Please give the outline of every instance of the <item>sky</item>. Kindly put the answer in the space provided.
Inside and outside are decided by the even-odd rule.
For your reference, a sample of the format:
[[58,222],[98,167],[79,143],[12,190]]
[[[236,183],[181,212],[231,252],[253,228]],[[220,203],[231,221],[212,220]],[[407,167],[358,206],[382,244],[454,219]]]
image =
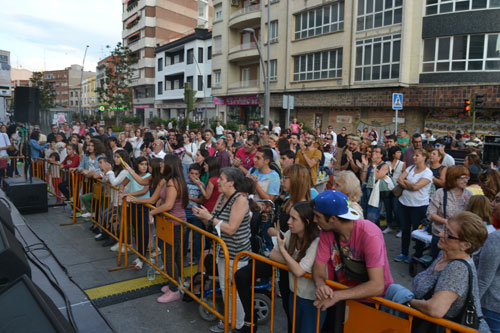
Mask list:
[[16,0],[2,2],[0,13],[0,49],[10,51],[11,57],[11,67],[16,68],[23,68],[35,71],[63,69],[73,64],[82,64],[86,45],[89,45],[84,66],[85,71],[94,71],[98,61],[110,54],[110,50],[107,46],[114,48],[121,39],[121,28],[122,0]]

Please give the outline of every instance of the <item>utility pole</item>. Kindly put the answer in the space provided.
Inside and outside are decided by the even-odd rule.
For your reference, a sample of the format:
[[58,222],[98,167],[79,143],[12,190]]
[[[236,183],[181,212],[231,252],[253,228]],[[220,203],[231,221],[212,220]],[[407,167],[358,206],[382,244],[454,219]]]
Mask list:
[[83,120],[83,112],[81,104],[82,98],[82,85],[83,80],[84,64],[85,60],[87,51],[89,47],[89,45],[86,45],[86,46],[83,59],[81,73],[80,87],[80,91],[79,95],[78,104],[79,110],[80,120]]
[[[270,15],[270,11],[271,1],[268,1],[267,4],[267,65],[265,81],[266,82],[265,87],[265,99],[264,122],[264,126],[269,126],[270,110],[270,50],[271,36]],[[273,130],[270,127],[269,130]]]

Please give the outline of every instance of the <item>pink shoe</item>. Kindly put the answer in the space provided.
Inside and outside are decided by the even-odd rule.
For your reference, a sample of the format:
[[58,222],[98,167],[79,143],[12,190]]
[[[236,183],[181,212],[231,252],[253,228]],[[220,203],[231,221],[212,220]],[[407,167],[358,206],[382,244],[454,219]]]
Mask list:
[[157,302],[160,303],[167,303],[179,300],[181,298],[180,293],[179,291],[173,292],[169,290],[169,292],[159,297],[158,296]]
[[166,293],[170,291],[169,287],[170,286],[166,285],[162,287],[161,290],[162,293]]

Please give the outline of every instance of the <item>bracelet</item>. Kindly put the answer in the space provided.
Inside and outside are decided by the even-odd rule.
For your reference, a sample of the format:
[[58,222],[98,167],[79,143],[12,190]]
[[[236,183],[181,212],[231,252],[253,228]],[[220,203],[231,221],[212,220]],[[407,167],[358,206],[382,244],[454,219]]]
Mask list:
[[208,220],[208,224],[210,225],[214,225],[213,224],[215,217],[213,216]]

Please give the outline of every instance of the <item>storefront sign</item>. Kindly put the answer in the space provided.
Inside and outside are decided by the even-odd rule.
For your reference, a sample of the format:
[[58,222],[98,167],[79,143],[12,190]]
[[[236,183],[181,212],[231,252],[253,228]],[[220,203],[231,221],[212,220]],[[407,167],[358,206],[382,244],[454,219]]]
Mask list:
[[139,109],[154,108],[154,105],[146,104],[144,105],[136,105],[132,106],[135,108],[133,109]]
[[336,122],[340,124],[351,124],[352,122],[352,116],[345,116],[340,115],[336,116]]
[[224,105],[225,103],[225,99],[222,97],[214,97],[214,104],[217,105]]
[[258,96],[228,96],[230,97],[226,97],[226,104],[229,105],[259,105],[259,100]]

